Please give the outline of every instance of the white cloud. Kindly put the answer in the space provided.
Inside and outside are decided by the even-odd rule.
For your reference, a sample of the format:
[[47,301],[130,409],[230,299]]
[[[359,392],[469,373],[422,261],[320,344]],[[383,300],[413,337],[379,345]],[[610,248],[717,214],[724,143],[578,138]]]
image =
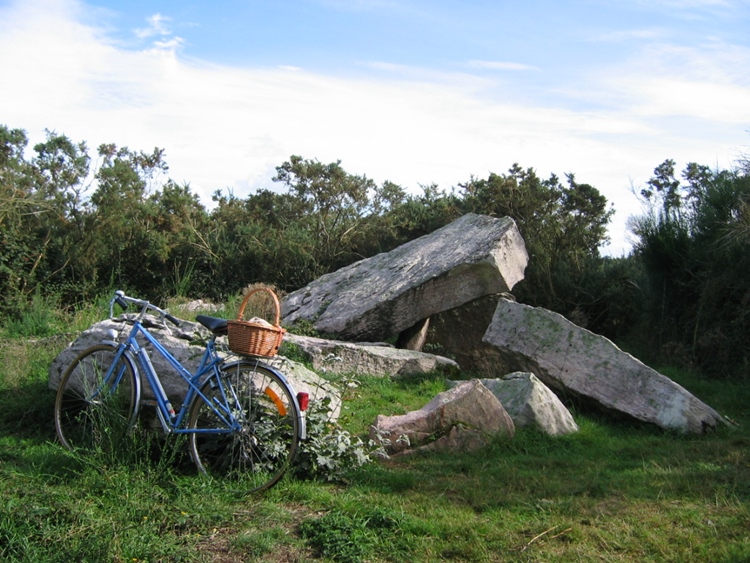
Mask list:
[[[524,167],[534,166],[542,176],[575,172],[578,181],[596,185],[619,210],[611,232],[614,255],[626,250],[625,220],[641,209],[630,191],[630,181],[641,185],[664,157],[705,162],[706,155],[727,155],[736,136],[724,138],[732,126],[724,119],[734,111],[746,117],[740,102],[747,90],[735,80],[698,88],[694,77],[644,74],[636,64],[580,85],[576,93],[607,100],[596,109],[566,109],[563,105],[543,106],[530,100],[520,105],[486,93],[497,86],[487,78],[374,62],[380,73],[358,79],[328,76],[286,66],[275,69],[235,68],[182,59],[173,49],[178,46],[161,17],[150,22],[162,48],[135,51],[118,48],[98,27],[81,24],[74,3],[54,2],[55,9],[39,11],[41,0],[31,0],[0,11],[0,72],[9,79],[0,90],[0,107],[6,108],[5,125],[27,129],[34,143],[42,138],[46,127],[93,146],[110,141],[139,150],[164,147],[172,179],[189,182],[207,206],[214,189],[232,188],[239,197],[258,187],[270,187],[274,169],[293,154],[328,162],[340,159],[347,170],[382,182],[387,179],[411,189],[434,182],[445,188],[491,172],[503,173],[516,161]],[[669,129],[659,120],[681,114],[719,123],[696,133]],[[513,63],[476,61],[503,70],[524,70]],[[708,112],[707,101],[722,101]]]
[[680,47],[664,44],[656,44],[643,48],[627,63],[601,73],[599,91],[605,91],[612,101],[620,106],[621,111],[646,118],[657,117],[673,118],[680,117],[727,124],[750,123],[750,49],[712,42],[699,47]]
[[521,63],[501,61],[492,61],[474,60],[468,63],[470,68],[507,71],[515,71],[538,70],[538,68],[533,66]]

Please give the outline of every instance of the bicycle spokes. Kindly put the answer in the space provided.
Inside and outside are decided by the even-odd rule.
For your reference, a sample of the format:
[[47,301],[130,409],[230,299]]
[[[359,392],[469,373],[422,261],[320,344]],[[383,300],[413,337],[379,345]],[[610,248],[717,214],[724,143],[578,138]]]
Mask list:
[[[192,403],[188,427],[197,431],[190,436],[192,456],[198,468],[207,473],[232,479],[245,485],[249,491],[264,490],[279,480],[296,454],[298,435],[298,422],[296,408],[289,388],[272,372],[249,362],[239,364],[224,372],[222,382],[231,392],[225,393],[231,403],[228,407],[236,424],[233,431],[227,432],[218,415],[210,404],[199,398]],[[203,391],[208,398],[220,395],[219,387],[206,384]],[[198,429],[213,428],[217,433],[207,433]]]

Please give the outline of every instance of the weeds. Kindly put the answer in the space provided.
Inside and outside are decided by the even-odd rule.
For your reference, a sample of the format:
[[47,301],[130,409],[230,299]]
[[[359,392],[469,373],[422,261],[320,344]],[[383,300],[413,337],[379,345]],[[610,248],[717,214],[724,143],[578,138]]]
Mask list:
[[319,554],[341,563],[357,563],[377,557],[392,560],[409,560],[409,545],[399,541],[404,520],[404,516],[383,508],[365,506],[359,512],[349,513],[334,510],[321,517],[307,520],[300,525],[300,533]]

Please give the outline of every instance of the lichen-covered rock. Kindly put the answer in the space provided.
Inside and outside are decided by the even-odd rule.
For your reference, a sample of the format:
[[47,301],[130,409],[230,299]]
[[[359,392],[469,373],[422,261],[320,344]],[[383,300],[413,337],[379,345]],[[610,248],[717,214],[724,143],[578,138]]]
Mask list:
[[500,379],[481,379],[482,383],[496,396],[513,420],[516,427],[532,427],[546,434],[554,436],[577,432],[579,429],[570,412],[555,394],[535,376],[531,373],[523,372],[515,372],[506,375]]
[[[153,336],[190,372],[197,370],[205,346],[193,343],[209,337],[209,332],[199,324],[184,320],[180,322],[179,328],[166,327],[155,317],[146,316],[144,320]],[[69,364],[84,350],[105,340],[125,340],[132,326],[124,321],[129,317],[125,315],[116,320],[104,320],[96,323],[82,333],[54,359],[49,368],[49,388],[56,390],[63,375]],[[297,392],[308,392],[311,400],[324,400],[327,396],[330,400],[331,419],[337,419],[341,403],[340,394],[336,388],[312,371],[297,363],[282,357],[277,357],[266,361],[283,372]],[[147,349],[155,369],[169,398],[174,405],[181,404],[187,391],[187,385],[183,379],[160,354],[153,352],[152,346],[140,343]],[[145,399],[153,399],[153,394],[142,378],[143,395]]]
[[[49,370],[49,388],[56,389],[68,365],[84,350],[103,341],[120,341],[126,338],[132,326],[127,322],[133,315],[123,315],[116,320],[108,319],[96,323],[82,333],[52,361]],[[195,338],[207,337],[208,331],[196,323],[182,320],[179,328],[167,328],[155,317],[147,315],[143,321],[150,331],[175,357],[181,364],[191,371],[197,370],[203,347],[190,345]],[[155,369],[160,376],[166,393],[174,401],[176,397],[181,404],[188,387],[167,361],[153,351],[152,346],[144,342],[139,342],[148,351]],[[143,380],[144,398],[153,399],[153,394]]]
[[694,433],[701,433],[725,421],[716,411],[699,400],[679,385],[622,350],[606,338],[577,326],[557,313],[506,300],[500,300],[484,340],[497,348],[515,369],[532,372],[553,390],[582,398],[603,408],[618,411],[642,421],[655,424],[663,428]]
[[421,352],[401,349],[382,344],[360,344],[287,334],[285,336],[285,346],[290,345],[296,346],[308,362],[312,365],[313,369],[321,373],[353,374],[354,373],[393,378],[406,375],[423,374],[435,371],[456,372],[459,368],[455,361],[443,357]]
[[523,276],[528,258],[524,242],[513,220],[507,217],[499,219],[481,215],[469,214],[432,233],[409,242],[391,251],[365,259],[317,279],[307,286],[290,294],[283,299],[281,310],[282,324],[291,326],[300,321],[310,322],[318,332],[336,335],[340,339],[354,342],[387,340],[436,313],[456,307],[485,295],[509,291]]

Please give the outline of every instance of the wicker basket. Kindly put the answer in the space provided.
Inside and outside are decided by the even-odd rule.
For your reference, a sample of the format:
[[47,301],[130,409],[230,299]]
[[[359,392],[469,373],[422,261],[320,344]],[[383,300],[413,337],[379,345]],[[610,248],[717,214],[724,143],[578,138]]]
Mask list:
[[[229,348],[236,354],[255,356],[271,357],[276,355],[281,344],[285,330],[279,325],[280,319],[280,305],[277,295],[269,288],[261,287],[248,292],[239,309],[237,320],[228,320],[228,334]],[[272,325],[258,323],[243,320],[244,311],[250,297],[260,291],[264,291],[270,294],[275,306],[275,319]]]

